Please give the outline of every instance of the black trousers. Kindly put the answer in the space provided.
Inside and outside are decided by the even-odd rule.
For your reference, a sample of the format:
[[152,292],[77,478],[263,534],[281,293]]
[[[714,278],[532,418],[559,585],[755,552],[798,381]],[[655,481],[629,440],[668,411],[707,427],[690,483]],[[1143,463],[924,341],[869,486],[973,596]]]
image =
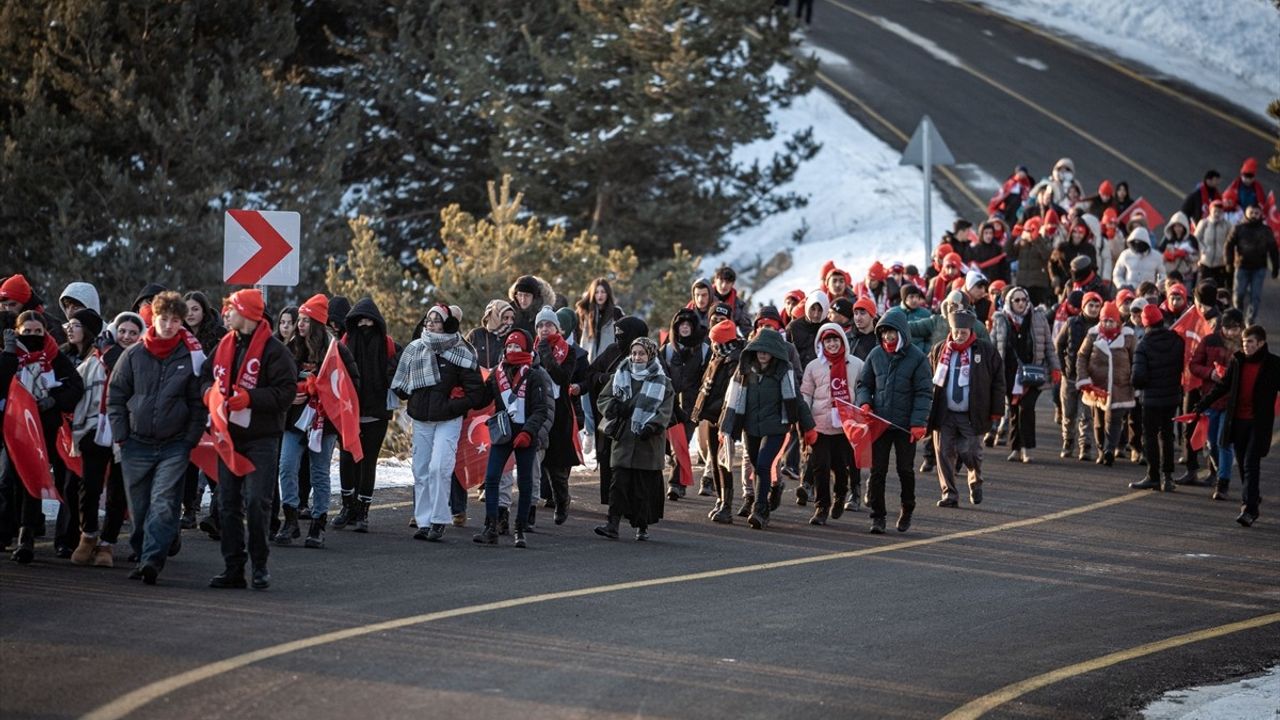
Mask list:
[[114,462],[112,449],[95,444],[92,434],[88,434],[80,440],[79,447],[82,460],[84,476],[80,479],[79,492],[75,498],[67,497],[68,503],[74,503],[80,532],[86,534],[98,533],[100,528],[98,511],[101,498]]
[[612,438],[598,428],[603,421],[603,417],[597,425],[596,438],[596,454],[600,476],[599,479],[601,504],[610,505],[610,492],[613,476],[613,469],[611,463],[611,456]]
[[[341,494],[345,497],[353,494],[363,501],[371,500],[376,480],[377,461],[390,424],[388,420],[377,420],[360,424],[360,440],[363,457],[358,463],[349,452],[341,450],[339,463]],[[465,509],[465,496],[462,507]]]
[[1161,474],[1169,475],[1173,472],[1175,458],[1173,418],[1178,410],[1177,406],[1163,407],[1144,406],[1142,411],[1143,439],[1148,469],[1147,478],[1159,481]]
[[542,490],[545,494],[540,495],[542,500],[551,499],[557,508],[567,508],[570,502],[569,487],[568,481],[570,476],[571,468],[567,467],[551,467],[544,462],[541,468],[541,476],[544,486]]
[[[253,472],[243,476],[235,475],[219,460],[219,506],[221,522],[221,548],[226,566],[231,569],[242,569],[250,558],[254,568],[266,568],[269,551],[268,540],[273,489],[278,487],[278,466],[281,436],[276,435],[236,444],[236,451],[248,458],[256,466]],[[247,533],[247,554],[245,525],[246,513],[248,522]]]
[[843,433],[829,435],[820,433],[810,451],[809,458],[817,494],[816,508],[829,511],[833,504],[832,489],[832,474],[835,479],[835,503],[843,503],[849,488],[849,469],[853,461],[852,448]]
[[886,517],[885,489],[890,453],[895,454],[896,468],[901,487],[900,496],[902,508],[909,512],[915,509],[915,473],[914,469],[915,445],[911,442],[909,432],[890,427],[872,443],[872,459],[868,489],[868,504],[871,510],[871,519],[881,519]]
[[54,481],[64,501],[60,503],[56,518],[55,546],[75,548],[79,541],[80,533],[77,500],[80,494],[81,478],[67,468],[59,455],[54,454],[52,458],[51,468]]
[[1035,408],[1040,392],[1040,388],[1027,388],[1016,405],[1011,404],[1013,397],[1009,395],[1006,400],[1011,412],[1010,446],[1012,450],[1023,449],[1034,449],[1036,445],[1036,413]]
[[1259,516],[1260,494],[1260,464],[1262,455],[1265,450],[1264,442],[1260,442],[1256,432],[1254,421],[1235,419],[1232,425],[1232,442],[1242,481],[1242,509],[1255,517]]

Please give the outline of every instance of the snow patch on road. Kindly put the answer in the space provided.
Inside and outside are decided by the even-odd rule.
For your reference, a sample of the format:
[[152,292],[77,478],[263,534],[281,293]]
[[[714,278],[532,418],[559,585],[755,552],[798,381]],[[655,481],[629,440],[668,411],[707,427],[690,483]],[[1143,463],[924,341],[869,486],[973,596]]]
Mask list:
[[1167,693],[1144,710],[1142,716],[1146,720],[1238,720],[1244,718],[1274,718],[1280,716],[1280,665],[1259,676],[1225,684],[1178,690]]
[[914,32],[904,26],[883,17],[878,16],[873,19],[878,25],[892,33],[917,46],[936,59],[957,68],[964,68],[964,63],[959,57],[943,49],[933,41]]
[[848,67],[851,63],[847,58],[839,54],[817,46],[805,44],[803,52],[811,54],[816,57],[822,67],[826,68],[841,67]]
[[1018,63],[1042,72],[1049,70],[1049,66],[1042,61],[1034,58],[1029,58],[1021,56],[1017,56],[1014,60]]
[[1266,105],[1280,95],[1280,53],[1275,49],[1280,33],[1280,14],[1269,0],[1074,0],[1068,4],[1057,0],[980,0],[984,4],[1005,15],[1076,37],[1113,55],[1129,59],[1213,93],[1265,119]]

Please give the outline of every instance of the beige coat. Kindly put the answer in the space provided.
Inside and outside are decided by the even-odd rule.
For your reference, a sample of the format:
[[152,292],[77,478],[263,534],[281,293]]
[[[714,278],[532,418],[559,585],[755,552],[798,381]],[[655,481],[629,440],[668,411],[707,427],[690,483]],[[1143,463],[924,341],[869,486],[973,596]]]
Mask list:
[[1136,349],[1136,337],[1132,328],[1122,325],[1120,335],[1110,342],[1103,340],[1098,333],[1099,328],[1096,326],[1090,329],[1079,351],[1077,358],[1078,377],[1077,387],[1082,388],[1089,384],[1105,390],[1108,396],[1104,399],[1090,393],[1082,393],[1081,398],[1087,406],[1107,409],[1133,408],[1135,404],[1135,393],[1132,376],[1134,353]]

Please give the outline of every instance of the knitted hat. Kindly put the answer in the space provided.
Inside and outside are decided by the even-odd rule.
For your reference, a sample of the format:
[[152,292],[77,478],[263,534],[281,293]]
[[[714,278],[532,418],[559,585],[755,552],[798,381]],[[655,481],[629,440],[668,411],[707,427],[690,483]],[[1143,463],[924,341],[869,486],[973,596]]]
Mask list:
[[753,320],[753,328],[759,328],[763,322],[768,327],[781,331],[785,324],[777,308],[771,305],[765,305],[758,310]]
[[575,312],[567,306],[556,311],[559,326],[563,334],[570,335],[576,332],[577,328],[577,317]]
[[976,316],[971,310],[965,309],[961,309],[951,313],[948,319],[950,324],[951,329],[973,329],[976,323]]
[[854,303],[846,297],[842,297],[835,300],[830,307],[830,311],[847,318],[852,318]]
[[71,319],[78,322],[82,325],[84,332],[84,337],[91,342],[102,332],[103,326],[103,320],[99,314],[94,310],[90,308],[82,308],[72,314]]
[[1203,281],[1197,285],[1195,292],[1197,301],[1202,305],[1209,306],[1216,304],[1217,300],[1217,287],[1215,283],[1211,281]]
[[[1079,290],[1073,290],[1068,295],[1066,299],[1066,303],[1077,312],[1081,309],[1084,303],[1084,293]],[[1089,293],[1092,295],[1096,295],[1096,293]]]
[[978,287],[985,287],[989,285],[989,280],[980,270],[974,269],[966,273],[964,284],[965,290],[971,290]]
[[730,343],[738,338],[738,330],[736,324],[729,320],[722,320],[711,328],[709,333],[709,337],[712,342],[719,345],[724,345]]
[[991,282],[988,289],[998,294],[1002,293],[1007,286],[1007,282],[1001,279],[996,279]]
[[1131,290],[1127,288],[1123,288],[1117,292],[1115,301],[1118,306],[1124,305],[1132,301],[1135,297],[1135,293]]
[[950,252],[943,257],[943,265],[954,265],[958,267],[963,265],[963,259],[957,252]]
[[1103,212],[1101,219],[1101,224],[1106,224],[1117,221],[1118,215],[1117,211],[1112,207],[1108,207]]
[[532,342],[528,333],[522,329],[517,328],[511,331],[504,340],[504,348],[508,345],[515,344],[519,346],[523,352],[528,352],[532,346]]
[[726,304],[722,303],[715,303],[710,310],[709,322],[715,322],[721,319],[731,320],[733,312],[732,308]]
[[935,257],[944,258],[953,252],[953,247],[947,243],[941,243],[935,251]]
[[33,292],[31,287],[23,275],[16,274],[4,280],[0,285],[0,300],[6,300],[15,301],[25,305],[31,300]]
[[875,303],[869,298],[864,297],[859,299],[853,305],[851,309],[855,311],[860,309],[864,311],[874,318],[877,316],[877,309]]
[[427,310],[428,315],[434,313],[439,317],[442,324],[442,330],[444,334],[450,334],[457,333],[460,326],[461,310],[455,306],[446,305],[442,303],[437,303]]
[[1122,316],[1117,304],[1113,302],[1108,302],[1103,305],[1100,315],[1100,320],[1113,320],[1117,322],[1122,322]]
[[549,322],[555,325],[558,333],[563,330],[558,317],[553,309],[549,306],[544,305],[535,318],[535,328],[545,322]]
[[119,331],[117,329],[121,322],[127,322],[135,324],[141,331],[145,331],[147,326],[141,316],[131,311],[124,311],[116,315],[109,327],[113,335]]
[[1240,169],[1240,174],[1243,175],[1250,174],[1248,175],[1256,174],[1258,163],[1255,157],[1250,157],[1245,159]]
[[1056,211],[1051,208],[1044,216],[1043,224],[1046,229],[1056,229],[1060,224],[1060,218]]
[[833,260],[828,260],[822,265],[821,272],[821,279],[824,284],[832,273],[840,271]]
[[265,307],[261,291],[250,288],[237,291],[230,296],[230,304],[242,317],[253,322],[261,322],[263,319]]
[[1159,307],[1152,304],[1145,304],[1141,312],[1141,319],[1143,327],[1149,328],[1160,325],[1163,321],[1163,314]]
[[903,261],[894,261],[891,266],[891,271],[896,273],[897,272],[903,272],[905,268]]
[[540,286],[536,279],[530,275],[525,275],[518,278],[514,285],[514,289],[519,292],[526,292],[536,296],[540,291]]
[[867,272],[867,278],[872,281],[881,282],[887,278],[888,274],[883,264],[879,260],[872,263]]
[[1023,226],[1023,231],[1034,236],[1038,234],[1043,221],[1039,216],[1035,216],[1026,220]]
[[327,324],[329,315],[329,300],[324,294],[316,294],[304,302],[299,308],[299,314],[305,316],[322,325]]
[[1104,301],[1100,294],[1096,292],[1091,291],[1084,294],[1079,307],[1083,307],[1091,302],[1095,302],[1102,305]]
[[1074,272],[1081,272],[1087,269],[1092,265],[1092,261],[1090,257],[1086,255],[1079,255],[1071,260],[1070,265],[1070,269]]
[[1145,297],[1140,296],[1136,296],[1130,304],[1130,314],[1139,313],[1149,304]]
[[784,302],[787,300],[793,300],[799,305],[804,306],[806,295],[804,291],[799,289],[795,289],[787,293],[784,297]]
[[1186,287],[1180,283],[1172,283],[1166,290],[1166,296],[1179,295],[1185,298],[1189,297]]
[[1112,184],[1109,180],[1104,180],[1100,185],[1098,189],[1098,194],[1101,196],[1110,196],[1114,195],[1114,188]]

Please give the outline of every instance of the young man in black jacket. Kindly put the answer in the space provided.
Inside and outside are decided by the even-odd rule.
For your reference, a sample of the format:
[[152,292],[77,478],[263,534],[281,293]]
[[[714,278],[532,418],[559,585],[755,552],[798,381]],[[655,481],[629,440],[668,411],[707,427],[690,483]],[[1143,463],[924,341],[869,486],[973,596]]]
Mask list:
[[1184,358],[1184,341],[1176,332],[1163,326],[1163,312],[1154,305],[1146,305],[1142,311],[1142,322],[1146,332],[1136,349],[1132,376],[1134,388],[1142,391],[1142,408],[1143,442],[1147,458],[1148,471],[1145,479],[1130,483],[1132,489],[1159,489],[1165,492],[1174,492],[1175,486],[1172,476],[1174,464],[1174,437],[1173,418],[1181,404],[1181,380]]
[[123,352],[112,373],[106,402],[114,442],[118,449],[133,528],[130,543],[140,562],[129,577],[154,585],[167,557],[176,554],[180,548],[180,523],[185,474],[191,451],[202,435],[207,413],[201,401],[201,376],[206,359],[197,338],[183,326],[187,305],[175,291],[161,291],[151,301],[153,320],[140,341]]
[[[224,571],[210,580],[210,588],[245,588],[245,561],[252,561],[252,587],[265,590],[271,584],[267,566],[272,493],[278,474],[278,462],[286,415],[295,395],[297,371],[293,358],[283,343],[274,336],[264,318],[264,302],[260,290],[248,289],[231,294],[227,333],[220,342],[211,359],[211,373],[205,373],[205,403],[215,416],[213,432],[223,451],[219,453],[219,505],[221,520],[221,547],[225,565]],[[253,464],[248,471],[231,452]],[[245,518],[248,514],[248,540],[246,553]],[[228,466],[228,457],[235,458],[236,469]]]

